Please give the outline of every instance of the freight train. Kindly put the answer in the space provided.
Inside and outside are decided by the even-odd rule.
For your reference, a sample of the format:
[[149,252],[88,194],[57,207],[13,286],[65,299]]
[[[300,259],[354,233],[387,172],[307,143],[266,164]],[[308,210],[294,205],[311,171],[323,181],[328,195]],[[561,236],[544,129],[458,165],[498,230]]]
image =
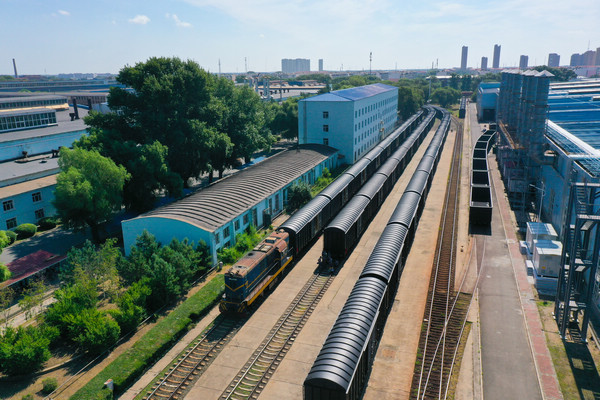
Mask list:
[[442,121],[392,215],[324,343],[303,384],[304,400],[352,400],[362,398],[380,338],[398,286],[400,278],[431,183],[451,121],[449,113],[441,108],[435,108]]
[[[425,131],[425,125],[430,128],[436,111],[431,107],[427,106],[420,110],[349,168],[332,183],[292,216],[276,231],[246,255],[225,274],[225,292],[219,306],[221,312],[244,313],[268,288],[272,287],[291,264],[319,234],[340,209],[359,191],[362,186],[377,170],[416,131],[421,135]],[[412,156],[417,149],[412,149],[418,141],[411,140],[412,145],[406,152]],[[423,120],[428,122],[423,125]]]

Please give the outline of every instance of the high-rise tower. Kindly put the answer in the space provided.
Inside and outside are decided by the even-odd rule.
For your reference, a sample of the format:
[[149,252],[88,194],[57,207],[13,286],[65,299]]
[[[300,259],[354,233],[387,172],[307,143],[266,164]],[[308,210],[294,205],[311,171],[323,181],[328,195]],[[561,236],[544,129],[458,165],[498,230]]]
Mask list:
[[495,44],[494,47],[493,59],[492,68],[496,69],[500,68],[500,56],[501,46],[497,44]]
[[467,66],[468,48],[468,46],[462,46],[461,66],[460,69],[462,70],[466,70]]

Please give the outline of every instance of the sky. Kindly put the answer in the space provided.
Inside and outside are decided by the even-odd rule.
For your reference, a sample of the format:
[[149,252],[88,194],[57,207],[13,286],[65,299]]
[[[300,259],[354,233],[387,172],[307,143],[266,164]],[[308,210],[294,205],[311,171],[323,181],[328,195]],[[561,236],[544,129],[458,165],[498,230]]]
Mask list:
[[123,0],[72,1],[68,0],[0,0],[0,74],[13,75],[12,58],[16,59],[19,74],[97,73],[116,73],[127,64],[131,66],[155,56],[176,57],[195,60],[206,70],[218,72],[220,63],[222,72],[244,73],[246,69],[256,71],[280,71],[282,58],[309,58],[312,70],[318,69],[318,59],[323,58],[325,70],[369,70],[369,54],[372,53],[372,69],[424,69],[436,62],[440,69],[459,66],[462,45],[469,46],[468,67],[478,68],[482,56],[486,56],[491,67],[494,43],[502,45],[500,67],[517,66],[521,54],[528,54],[530,65],[546,64],[549,52],[561,54],[561,65],[568,64],[572,53],[580,53],[600,47],[600,0],[468,0],[446,1],[416,0]]

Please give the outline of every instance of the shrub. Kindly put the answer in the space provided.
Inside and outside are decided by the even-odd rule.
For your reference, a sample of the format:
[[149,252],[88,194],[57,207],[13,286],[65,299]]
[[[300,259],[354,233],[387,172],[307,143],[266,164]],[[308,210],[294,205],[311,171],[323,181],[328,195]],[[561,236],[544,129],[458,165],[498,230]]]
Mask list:
[[35,400],[34,396],[32,395],[34,394],[26,394],[28,395],[24,395],[21,399],[22,400]]
[[6,232],[4,231],[0,231],[0,250],[4,247],[8,246],[9,245],[11,241]]
[[3,282],[9,279],[12,275],[12,274],[6,265],[0,263],[0,282]]
[[47,230],[55,228],[57,224],[56,219],[52,217],[44,217],[38,221],[39,230]]
[[15,229],[15,233],[17,234],[17,238],[20,240],[25,239],[31,237],[35,235],[37,231],[37,226],[33,224],[27,223],[19,225]]
[[16,240],[17,239],[17,235],[15,232],[11,231],[4,231],[7,236],[8,236],[9,240],[8,246],[9,245],[13,244]]
[[56,378],[47,378],[42,381],[43,386],[42,391],[45,395],[49,395],[51,393],[56,389],[58,385],[57,380]]

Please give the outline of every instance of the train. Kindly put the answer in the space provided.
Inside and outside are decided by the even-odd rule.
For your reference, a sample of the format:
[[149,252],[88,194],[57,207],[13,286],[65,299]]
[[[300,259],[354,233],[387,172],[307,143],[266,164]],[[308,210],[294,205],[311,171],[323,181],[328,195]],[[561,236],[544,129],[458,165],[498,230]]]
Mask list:
[[435,112],[441,118],[441,122],[434,136],[371,254],[337,319],[327,337],[303,384],[303,397],[307,400],[353,400],[362,398],[387,317],[392,305],[400,280],[405,261],[413,241],[414,236],[424,205],[451,121],[450,113],[436,106]]
[[493,206],[489,172],[487,160],[487,155],[490,149],[494,145],[496,130],[486,130],[478,139],[473,150],[471,169],[470,201],[469,218],[472,225],[486,226],[490,226],[492,219],[492,214]]
[[[245,313],[268,288],[272,287],[291,264],[321,232],[339,210],[343,208],[365,183],[407,139],[425,120],[431,122],[436,112],[431,106],[425,106],[409,118],[399,127],[350,167],[333,182],[293,215],[273,233],[235,264],[225,275],[225,292],[219,304],[220,311],[224,313]],[[269,241],[275,241],[271,246],[265,246]],[[285,242],[285,250],[281,246],[281,241]],[[412,155],[417,149],[408,151]]]

